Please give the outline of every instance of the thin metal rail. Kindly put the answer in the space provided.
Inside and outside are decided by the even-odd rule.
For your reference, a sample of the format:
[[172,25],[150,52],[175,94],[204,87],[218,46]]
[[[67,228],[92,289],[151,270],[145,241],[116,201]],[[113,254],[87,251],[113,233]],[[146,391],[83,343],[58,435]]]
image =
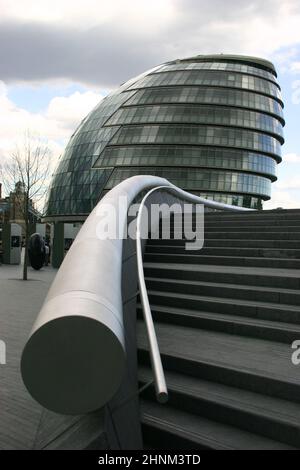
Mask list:
[[143,256],[141,230],[142,226],[142,216],[146,201],[150,195],[156,191],[164,190],[177,194],[182,200],[196,204],[203,204],[209,207],[225,210],[235,211],[252,210],[235,206],[231,206],[224,204],[216,203],[186,192],[175,186],[159,186],[151,189],[143,198],[140,205],[137,218],[136,229],[136,250],[138,277],[140,300],[141,300],[143,315],[146,327],[149,345],[151,362],[154,378],[154,382],[157,400],[161,403],[166,403],[168,400],[168,391],[159,348],[153,320],[145,280],[143,262]]

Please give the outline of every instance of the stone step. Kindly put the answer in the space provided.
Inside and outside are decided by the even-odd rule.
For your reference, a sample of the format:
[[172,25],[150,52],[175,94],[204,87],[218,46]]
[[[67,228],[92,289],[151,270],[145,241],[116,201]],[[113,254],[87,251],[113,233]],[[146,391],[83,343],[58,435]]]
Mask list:
[[[152,316],[155,321],[169,324],[173,324],[185,326],[211,331],[217,331],[237,335],[256,338],[273,341],[282,342],[291,345],[293,341],[300,338],[300,325],[281,321],[264,320],[235,314],[224,314],[224,313],[194,310],[181,307],[174,307],[157,305],[153,304],[151,307]],[[138,305],[137,313],[139,318],[142,318],[142,307]]]
[[275,304],[280,304],[300,306],[300,289],[290,289],[254,286],[248,285],[201,281],[194,280],[174,279],[151,277],[146,277],[146,286],[149,291],[157,291],[185,294],[193,296],[195,295],[199,296],[201,295],[208,296],[220,299],[225,298],[240,300],[246,300],[254,301],[259,303],[268,302]]
[[149,446],[153,448],[164,449],[173,449],[178,451],[178,449],[220,450],[286,450],[293,448],[287,445],[258,435],[243,431],[235,427],[218,423],[217,422],[182,411],[167,405],[160,405],[153,402],[141,400],[141,418],[143,429],[144,442]]
[[[208,247],[205,246],[198,252],[202,255],[227,256],[249,257],[280,258],[300,259],[300,249],[280,248],[255,248],[233,247],[224,247],[220,246],[212,247]],[[146,246],[145,253],[163,253],[186,254],[187,252],[184,245],[174,245],[170,243],[169,245],[165,244],[160,245],[156,244],[150,244]]]
[[[257,434],[294,446],[299,447],[300,439],[300,405],[286,400],[270,397],[217,383],[203,380],[198,378],[165,370],[165,376],[169,395],[168,406],[221,423],[233,426],[252,433]],[[145,366],[140,366],[138,376],[141,387],[150,382],[153,378],[152,368]],[[155,395],[154,386],[150,386],[144,391],[142,396],[144,400],[155,401]]]
[[[254,219],[249,221],[241,219],[241,220],[237,219],[231,220],[220,220],[216,221],[213,219],[205,216],[204,220],[206,226],[211,227],[228,227],[232,226],[243,227],[265,227],[266,223],[265,219],[261,218],[262,219]],[[284,219],[284,222],[280,219],[275,218],[271,220],[268,220],[268,226],[272,227],[285,226],[283,227],[290,226],[300,226],[300,214],[299,217],[293,217],[288,219]],[[187,218],[187,221],[190,221],[192,219]]]
[[290,269],[300,269],[300,259],[260,257],[250,256],[252,257],[236,256],[235,257],[227,256],[202,255],[200,250],[188,250],[181,254],[173,254],[172,249],[167,253],[152,253],[146,252],[144,256],[144,262],[151,262],[176,263],[185,264],[194,264],[199,265],[204,264],[236,266],[273,268]]
[[[284,231],[281,227],[281,231],[272,231],[264,230],[254,231],[249,234],[250,232],[237,229],[232,231],[225,231],[221,229],[218,231],[205,231],[205,238],[222,239],[248,239],[271,240],[296,240],[300,244],[300,231],[294,231],[292,232]],[[165,231],[159,233],[159,237],[163,237],[168,238],[170,231],[165,230]],[[182,238],[182,232],[178,230],[176,233],[176,236]],[[174,239],[175,233],[171,231],[171,234]],[[191,233],[189,230],[187,234]]]
[[247,285],[265,287],[274,287],[282,289],[300,289],[300,270],[294,270],[290,269],[285,271],[283,276],[282,270],[277,268],[235,266],[195,264],[152,262],[144,262],[144,272],[146,277],[155,277],[172,279],[193,280],[209,282],[227,283],[241,285]]
[[[218,383],[293,402],[300,403],[300,371],[291,361],[292,351],[290,346],[284,343],[243,336],[239,336],[222,332],[197,329],[193,327],[156,322],[155,327],[164,369]],[[149,348],[144,322],[137,320],[138,356],[140,365],[149,364]]]
[[[227,247],[256,248],[261,249],[265,248],[288,249],[300,249],[300,242],[296,240],[285,240],[247,239],[233,239],[229,238],[223,239],[206,238],[204,241],[204,247],[210,247],[214,246],[219,247]],[[183,239],[149,239],[147,242],[147,246],[157,245],[161,246],[165,245],[180,246],[185,246],[187,240]]]
[[172,307],[188,308],[192,310],[213,312],[262,319],[262,320],[281,321],[288,323],[300,324],[300,311],[299,306],[293,305],[273,303],[271,302],[262,302],[232,298],[219,298],[215,296],[196,295],[168,292],[149,290],[148,293],[150,304],[160,305]]
[[[229,223],[226,225],[221,223],[212,225],[204,221],[204,229],[205,233],[210,232],[238,232],[240,231],[249,233],[256,232],[281,232],[286,231],[290,233],[293,232],[300,232],[300,225],[289,225],[277,224],[279,225],[265,224],[256,225],[249,222],[248,224],[242,223],[238,224],[234,223]],[[193,230],[197,227],[202,229],[202,224],[200,223],[196,224],[196,223],[191,224],[187,222],[184,224],[176,223],[175,225],[171,223],[170,224],[166,223],[161,227],[166,230],[169,226],[173,231],[179,231],[183,229],[188,231]]]

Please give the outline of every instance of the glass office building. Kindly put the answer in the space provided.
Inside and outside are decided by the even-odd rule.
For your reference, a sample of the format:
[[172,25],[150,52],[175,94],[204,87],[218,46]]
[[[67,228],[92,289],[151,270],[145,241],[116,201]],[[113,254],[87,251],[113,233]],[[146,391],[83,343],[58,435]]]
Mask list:
[[221,54],[191,57],[162,64],[127,82],[101,101],[97,107],[84,119],[72,136],[60,161],[52,182],[47,205],[48,218],[68,218],[84,216],[89,213],[102,196],[115,185],[132,175],[149,174],[165,177],[181,188],[201,196],[230,204],[261,209],[263,200],[271,199],[271,182],[276,181],[276,166],[281,160],[281,146],[283,142],[283,104],[274,66],[269,61],[252,57]]

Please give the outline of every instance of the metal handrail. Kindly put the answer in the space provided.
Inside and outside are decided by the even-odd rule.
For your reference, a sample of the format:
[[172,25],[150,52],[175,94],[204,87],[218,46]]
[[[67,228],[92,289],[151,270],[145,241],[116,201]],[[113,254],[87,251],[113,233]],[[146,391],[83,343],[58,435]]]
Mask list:
[[158,344],[154,326],[153,319],[149,302],[145,281],[143,265],[141,231],[142,215],[145,204],[146,201],[151,194],[159,189],[165,188],[167,186],[160,186],[150,190],[144,197],[139,208],[136,227],[136,251],[138,275],[139,290],[143,313],[146,326],[150,350],[150,356],[154,377],[154,381],[157,400],[161,403],[165,403],[168,399],[168,392],[164,373]]
[[144,319],[146,326],[150,352],[150,357],[154,378],[154,382],[157,400],[161,403],[166,403],[168,400],[168,391],[160,353],[152,315],[146,286],[143,265],[143,258],[141,230],[142,220],[142,216],[146,201],[150,195],[157,191],[164,190],[175,193],[186,201],[194,203],[202,204],[209,207],[233,211],[249,211],[251,209],[217,203],[208,200],[186,192],[173,185],[168,186],[159,186],[151,189],[143,198],[140,205],[137,218],[136,229],[136,251],[138,275],[139,291],[143,314]]
[[[55,278],[34,324],[22,354],[21,371],[24,383],[33,397],[45,407],[53,411],[65,414],[81,414],[99,409],[109,402],[118,390],[126,372],[126,359],[125,328],[123,316],[122,280],[123,258],[123,238],[106,239],[100,238],[97,229],[101,211],[108,203],[116,212],[121,231],[128,223],[128,211],[130,206],[139,196],[150,190],[156,191],[160,189],[176,193],[177,197],[183,200],[205,205],[214,209],[236,211],[247,210],[204,199],[181,190],[163,178],[147,175],[137,175],[123,181],[107,193],[89,215],[68,252]],[[167,398],[162,368],[158,365],[155,341],[151,341],[155,380],[159,400],[164,402]],[[142,286],[141,292],[145,291],[143,269],[141,261],[141,245],[137,246],[137,255],[139,259],[139,278]],[[150,310],[151,319],[146,321],[152,338],[154,327]],[[144,300],[145,310],[150,311],[148,297]],[[138,235],[140,239],[141,216],[140,214]],[[126,195],[126,204],[118,203]],[[149,192],[143,199],[145,205]]]

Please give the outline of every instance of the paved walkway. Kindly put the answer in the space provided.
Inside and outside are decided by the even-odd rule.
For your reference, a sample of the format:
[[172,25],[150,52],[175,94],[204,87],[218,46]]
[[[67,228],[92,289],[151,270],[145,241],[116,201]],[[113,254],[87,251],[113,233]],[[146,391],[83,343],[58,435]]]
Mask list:
[[31,268],[28,269],[28,281],[22,281],[22,267],[16,266],[0,265],[0,339],[6,343],[6,365],[0,365],[0,450],[13,449],[78,449],[92,448],[99,449],[107,448],[105,437],[102,433],[103,423],[103,415],[102,411],[80,416],[69,416],[53,413],[43,408],[32,399],[22,381],[20,370],[20,360],[22,351],[37,315],[41,307],[56,273],[52,267],[45,267],[39,271],[35,271]]
[[42,412],[42,408],[31,398],[22,381],[20,373],[20,361],[21,353],[34,321],[39,311],[56,272],[52,267],[46,267],[36,272],[32,268],[28,269],[28,281],[22,281],[22,266],[0,265],[0,339],[6,343],[6,365],[0,365],[0,449],[28,449],[34,446],[38,427]]

